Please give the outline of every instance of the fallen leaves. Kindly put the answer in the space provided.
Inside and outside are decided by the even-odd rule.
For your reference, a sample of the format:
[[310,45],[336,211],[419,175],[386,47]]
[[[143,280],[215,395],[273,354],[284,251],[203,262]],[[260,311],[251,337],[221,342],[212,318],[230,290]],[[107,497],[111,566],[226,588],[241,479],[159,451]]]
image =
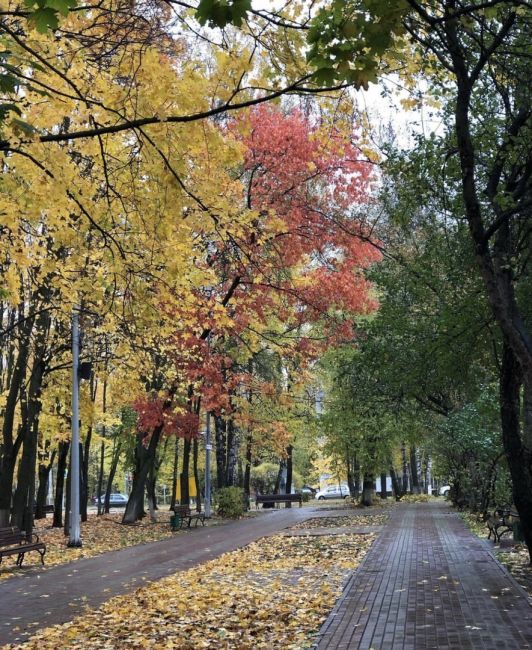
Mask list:
[[35,531],[41,540],[46,543],[45,567],[41,565],[39,554],[29,552],[25,557],[22,570],[15,566],[16,556],[4,559],[0,568],[0,580],[23,574],[33,567],[37,567],[40,572],[48,567],[73,561],[78,559],[90,557],[121,548],[164,539],[176,534],[171,531],[168,512],[158,513],[159,521],[155,525],[148,521],[126,526],[120,524],[121,514],[111,514],[98,517],[94,515],[89,515],[87,522],[81,522],[81,536],[84,545],[80,548],[67,548],[68,537],[64,535],[62,528],[51,528],[51,519],[37,521]]
[[363,514],[328,517],[318,517],[309,519],[295,525],[290,529],[306,529],[330,527],[334,528],[339,527],[370,526],[384,525],[388,518],[388,514],[383,513],[377,514]]
[[134,650],[144,648],[194,650],[203,648],[248,650],[277,648],[297,650],[308,646],[340,594],[346,574],[357,566],[373,542],[375,535],[341,535],[304,538],[275,535],[261,540],[202,565],[139,588],[131,594],[113,598],[99,609],[88,611],[70,623],[41,630],[22,647],[34,650],[54,650],[58,648],[111,650],[126,647]]

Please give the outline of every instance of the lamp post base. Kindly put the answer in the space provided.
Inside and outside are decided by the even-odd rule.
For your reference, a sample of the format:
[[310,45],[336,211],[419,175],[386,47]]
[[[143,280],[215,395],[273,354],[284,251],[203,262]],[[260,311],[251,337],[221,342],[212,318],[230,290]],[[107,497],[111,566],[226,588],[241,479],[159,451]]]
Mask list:
[[67,542],[67,547],[72,548],[78,548],[82,547],[82,541],[80,540],[69,540],[68,544]]

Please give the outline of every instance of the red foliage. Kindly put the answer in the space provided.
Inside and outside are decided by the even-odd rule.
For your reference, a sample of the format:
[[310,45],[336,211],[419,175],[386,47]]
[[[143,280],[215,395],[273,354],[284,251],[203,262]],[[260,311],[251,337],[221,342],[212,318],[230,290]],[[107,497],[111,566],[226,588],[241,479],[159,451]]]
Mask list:
[[[324,346],[354,338],[354,327],[348,316],[368,313],[377,306],[362,271],[380,258],[369,234],[353,213],[353,207],[370,203],[372,169],[369,163],[362,161],[353,140],[332,127],[327,130],[318,124],[313,124],[298,111],[283,113],[279,107],[262,105],[232,123],[227,133],[242,142],[244,150],[244,166],[241,175],[244,186],[242,202],[257,213],[252,224],[235,232],[223,231],[216,241],[206,235],[206,249],[210,250],[204,261],[196,258],[193,263],[208,269],[219,278],[218,285],[198,288],[194,314],[171,313],[176,322],[195,322],[202,325],[195,330],[177,328],[174,336],[175,366],[180,380],[188,382],[194,395],[201,395],[204,407],[218,412],[231,410],[231,395],[241,378],[232,368],[231,359],[208,348],[206,333],[227,340],[237,340],[250,326],[266,322],[272,313],[290,329],[297,341],[294,350],[303,364],[319,355]],[[186,436],[198,428],[190,413],[186,422],[170,409],[166,411],[158,400],[147,400],[139,411],[139,426],[146,431],[163,422],[165,429]],[[307,337],[308,325],[320,322],[323,341]]]
[[168,399],[163,397],[157,396],[147,397],[143,396],[138,398],[133,402],[133,407],[138,414],[137,425],[138,431],[149,437],[157,427],[162,426],[162,431],[163,435],[175,435],[185,438],[190,438],[197,437],[199,433],[199,419],[197,414],[183,410],[177,411],[168,403]]
[[[282,220],[283,226],[260,246],[246,247],[246,263],[238,270],[244,277],[260,272],[264,280],[257,285],[251,277],[247,303],[256,316],[260,317],[271,293],[281,293],[288,302],[287,316],[295,317],[299,324],[314,322],[336,309],[356,314],[369,312],[376,308],[376,302],[370,295],[370,285],[363,277],[362,270],[380,258],[380,254],[363,227],[351,214],[355,205],[370,202],[371,164],[360,160],[359,152],[350,140],[331,127],[326,134],[297,111],[284,114],[278,107],[262,105],[251,111],[248,117],[235,122],[233,131],[245,146],[245,167],[247,174],[247,198],[249,205],[264,217],[256,223],[252,242],[261,241],[258,236],[268,232],[268,222],[273,218]],[[291,268],[305,269],[303,286],[293,284]]]

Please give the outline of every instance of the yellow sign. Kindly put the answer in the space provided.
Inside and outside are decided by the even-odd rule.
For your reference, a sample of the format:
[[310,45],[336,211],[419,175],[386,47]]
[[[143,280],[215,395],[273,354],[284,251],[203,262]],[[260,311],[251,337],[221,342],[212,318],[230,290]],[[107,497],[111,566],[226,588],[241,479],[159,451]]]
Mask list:
[[[189,496],[192,497],[197,497],[196,484],[194,477],[189,477]],[[176,499],[181,502],[181,489],[180,482],[178,479],[177,486],[176,495]]]

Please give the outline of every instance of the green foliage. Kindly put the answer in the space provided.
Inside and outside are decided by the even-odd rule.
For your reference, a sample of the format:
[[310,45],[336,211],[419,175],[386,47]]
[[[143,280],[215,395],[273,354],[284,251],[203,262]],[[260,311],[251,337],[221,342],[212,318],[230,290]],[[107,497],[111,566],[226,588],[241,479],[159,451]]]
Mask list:
[[227,518],[236,519],[242,516],[245,511],[245,497],[243,489],[238,487],[226,487],[217,491],[215,495],[215,503],[218,515]]
[[[310,65],[315,69],[314,78],[319,84],[328,85],[341,81],[346,81],[360,87],[367,87],[368,83],[376,80],[382,65],[382,56],[393,48],[395,39],[404,32],[403,19],[409,7],[405,0],[397,0],[393,2],[389,0],[334,0],[319,11],[311,22],[307,35],[308,50],[307,59]],[[240,26],[252,7],[251,0],[201,0],[196,11],[196,17],[202,25],[223,28],[229,24]]]
[[264,494],[273,493],[279,467],[277,463],[268,462],[264,462],[255,467],[252,467],[251,474],[251,483],[254,490]]
[[366,88],[370,82],[376,81],[380,69],[383,54],[392,47],[396,36],[404,33],[403,18],[408,8],[408,3],[403,0],[391,2],[387,0],[335,0],[326,7],[321,9],[313,21],[307,37],[310,48],[307,54],[307,60],[316,70],[315,77],[318,82],[327,85],[341,81],[346,81],[358,87]]
[[59,17],[68,15],[69,10],[73,9],[77,4],[77,0],[25,0],[24,4],[32,10],[28,18],[29,22],[41,33],[46,33],[49,29],[54,30],[58,28],[59,24]]
[[201,0],[196,11],[196,17],[202,25],[208,24],[213,27],[223,28],[229,24],[233,24],[239,27],[242,23],[251,7],[251,0]]
[[435,461],[435,472],[449,479],[452,487],[451,499],[460,506],[466,505],[474,510],[484,510],[492,506],[510,505],[511,495],[509,476],[502,452],[499,423],[498,400],[496,386],[481,386],[481,392],[475,400],[465,404],[435,425],[431,435],[429,445]]
[[53,30],[57,29],[59,25],[59,19],[58,12],[54,9],[50,7],[39,7],[30,14],[29,21],[39,33],[46,33],[48,29]]

